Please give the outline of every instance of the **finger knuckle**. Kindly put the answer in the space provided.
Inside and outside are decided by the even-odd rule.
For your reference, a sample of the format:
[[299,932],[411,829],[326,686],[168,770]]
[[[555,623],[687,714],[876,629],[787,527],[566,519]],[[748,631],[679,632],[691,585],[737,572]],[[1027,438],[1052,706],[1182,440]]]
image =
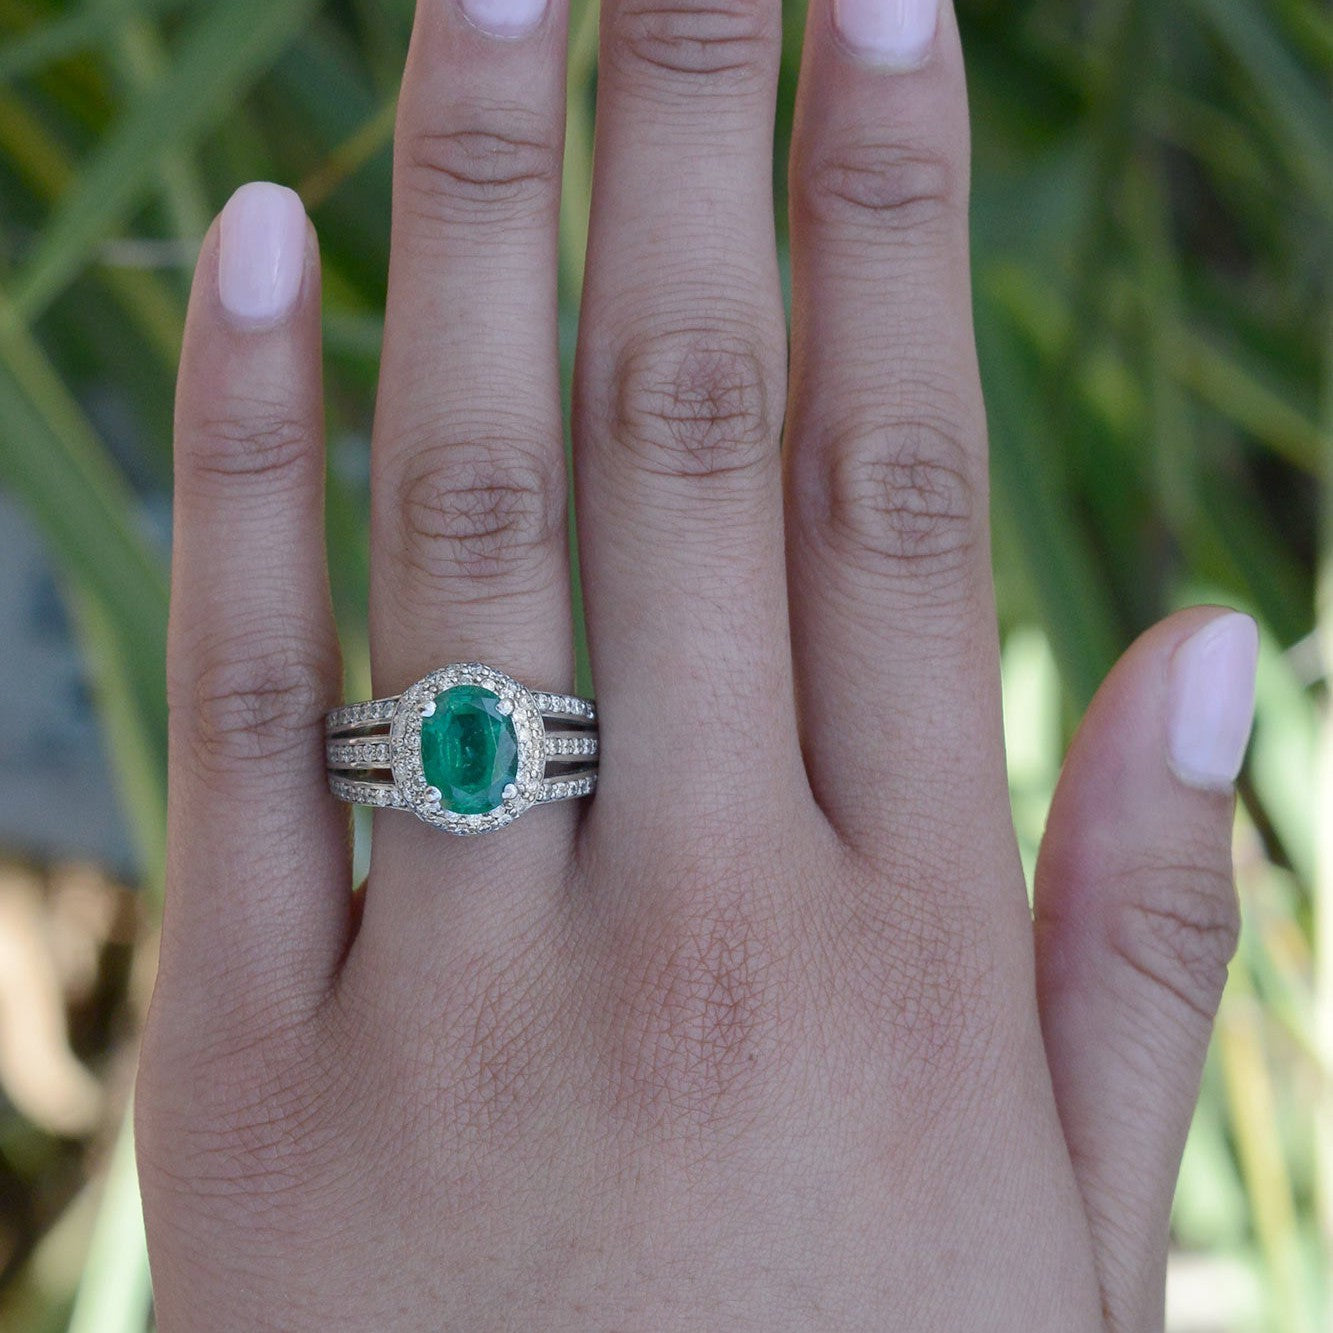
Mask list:
[[838,552],[854,566],[882,578],[929,584],[933,594],[959,582],[977,559],[983,542],[983,507],[970,451],[962,442],[961,432],[950,422],[923,416],[857,430],[831,444],[825,479],[826,529]]
[[561,146],[558,137],[544,121],[509,108],[448,128],[422,127],[406,135],[399,160],[410,208],[426,215],[430,221],[498,221],[539,214],[555,206],[561,174]]
[[1116,906],[1109,923],[1109,944],[1137,980],[1148,982],[1156,993],[1168,996],[1209,1023],[1213,1021],[1239,937],[1240,915],[1230,865],[1146,863],[1120,875],[1126,891],[1114,895]]
[[861,1019],[852,1030],[878,1033],[884,1062],[920,1071],[919,1095],[926,1084],[938,1090],[955,1088],[956,1079],[977,1067],[977,1053],[993,1041],[992,1021],[1005,980],[998,976],[990,941],[957,910],[956,868],[936,848],[914,855],[906,843],[895,850],[895,871],[888,877],[878,868],[852,862],[844,868],[838,900],[825,909],[832,947],[827,952],[837,961],[829,984],[831,1012],[856,1012]]
[[712,883],[700,887],[682,886],[666,913],[656,913],[617,954],[627,963],[617,971],[615,1058],[610,1094],[617,1109],[641,1131],[672,1139],[711,1133],[751,1118],[766,1100],[776,1074],[774,1059],[785,1041],[782,1005],[782,935],[753,894]]
[[442,1131],[456,1145],[467,1144],[485,1151],[503,1150],[520,1140],[548,1084],[558,1084],[569,1069],[568,1037],[577,1025],[578,992],[564,983],[562,928],[545,917],[493,949],[478,947],[440,975],[426,980],[408,999],[387,993],[374,976],[341,974],[328,1009],[345,1045],[368,1053],[354,1086],[368,1097],[390,1086],[398,1123],[411,1126],[423,1155],[434,1153]]
[[445,1081],[448,1118],[454,1134],[487,1142],[501,1141],[521,1131],[531,1104],[542,1088],[557,1078],[563,1067],[559,1047],[567,1020],[564,1010],[569,1000],[553,994],[547,978],[540,970],[527,985],[515,985],[513,974],[496,972],[482,984],[467,991],[443,1034],[453,1055],[452,1077]]
[[321,1063],[294,1034],[278,1053],[272,1040],[233,1045],[224,1052],[202,1049],[178,1031],[167,1037],[151,1024],[146,1033],[137,1082],[135,1108],[139,1163],[146,1187],[154,1194],[184,1190],[206,1207],[231,1202],[262,1212],[308,1189],[310,1162],[331,1146],[333,1127],[326,1113],[325,1099],[312,1095],[312,1085],[322,1080]]
[[798,201],[817,219],[897,233],[927,228],[946,218],[963,215],[966,191],[963,169],[940,150],[907,143],[877,140],[851,141],[836,143],[814,157],[797,176]]
[[761,70],[776,47],[774,28],[763,7],[748,0],[633,0],[617,8],[615,38],[611,50],[628,65],[630,75],[664,74],[674,81],[684,79],[692,83],[745,80]]
[[233,484],[254,479],[268,488],[300,470],[318,457],[310,424],[286,402],[247,398],[213,402],[211,413],[190,424],[189,438],[185,442],[191,477]]
[[197,758],[209,770],[229,770],[318,745],[324,711],[329,707],[336,688],[335,674],[325,655],[294,643],[268,647],[263,641],[270,637],[260,625],[222,641],[205,644],[199,651],[199,665],[185,673],[185,681],[169,675],[169,702],[175,723],[191,738]]
[[646,471],[672,477],[721,480],[742,479],[776,457],[769,407],[769,385],[761,352],[749,336],[715,329],[689,329],[634,339],[623,348],[616,371],[615,436]]
[[401,554],[413,579],[435,589],[461,579],[490,580],[499,577],[520,582],[537,577],[552,567],[551,552],[564,541],[566,484],[562,472],[532,455],[522,455],[503,445],[472,444],[464,447],[434,446],[422,452],[404,472],[399,492]]

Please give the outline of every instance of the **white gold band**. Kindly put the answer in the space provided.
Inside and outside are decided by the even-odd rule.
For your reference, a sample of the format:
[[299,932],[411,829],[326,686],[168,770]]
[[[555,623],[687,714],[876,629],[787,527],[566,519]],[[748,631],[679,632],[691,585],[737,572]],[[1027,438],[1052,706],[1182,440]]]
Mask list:
[[[336,708],[327,713],[325,719],[325,735],[331,737],[347,732],[360,733],[372,724],[381,723],[386,733],[402,695],[386,697]],[[535,706],[546,721],[595,723],[597,719],[595,702],[577,696],[534,691],[530,695]]]

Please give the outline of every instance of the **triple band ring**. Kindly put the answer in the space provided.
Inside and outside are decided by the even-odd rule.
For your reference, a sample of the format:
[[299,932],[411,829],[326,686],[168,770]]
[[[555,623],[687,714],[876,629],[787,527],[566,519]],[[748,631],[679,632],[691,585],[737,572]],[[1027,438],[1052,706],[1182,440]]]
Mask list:
[[428,824],[456,834],[477,834],[502,827],[536,804],[591,795],[597,780],[598,737],[595,704],[580,697],[529,690],[504,673],[481,663],[457,663],[434,670],[397,696],[348,705],[330,711],[325,718],[327,779],[334,796],[350,803],[411,811]]

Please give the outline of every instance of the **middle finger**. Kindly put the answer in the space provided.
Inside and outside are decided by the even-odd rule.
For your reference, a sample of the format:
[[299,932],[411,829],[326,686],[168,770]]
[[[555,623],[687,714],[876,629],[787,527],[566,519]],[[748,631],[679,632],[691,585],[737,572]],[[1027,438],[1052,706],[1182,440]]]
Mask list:
[[[435,667],[471,659],[491,664],[535,689],[563,691],[572,683],[573,664],[555,283],[564,104],[566,0],[420,0],[401,92],[395,137],[392,245],[380,390],[372,450],[371,648],[374,692],[393,695]],[[404,950],[421,949],[424,967],[439,968],[440,937],[421,922],[440,907],[439,882],[550,885],[533,867],[557,865],[576,818],[572,807],[532,811],[519,827],[490,838],[454,840],[402,813],[385,813],[374,838],[372,881],[388,891],[369,893],[358,948],[376,985],[386,956],[406,979],[420,974],[405,962]],[[449,894],[450,912],[471,911],[504,929],[493,895]],[[518,902],[537,903],[548,899],[511,890]]]
[[598,800],[601,810],[646,791],[663,792],[674,815],[693,802],[734,804],[744,792],[763,798],[759,782],[788,781],[801,771],[793,721],[783,554],[779,449],[785,379],[785,326],[776,257],[771,184],[774,107],[782,31],[779,0],[608,0],[603,10],[595,165],[587,272],[575,379],[574,420],[582,569],[594,669],[606,738]]

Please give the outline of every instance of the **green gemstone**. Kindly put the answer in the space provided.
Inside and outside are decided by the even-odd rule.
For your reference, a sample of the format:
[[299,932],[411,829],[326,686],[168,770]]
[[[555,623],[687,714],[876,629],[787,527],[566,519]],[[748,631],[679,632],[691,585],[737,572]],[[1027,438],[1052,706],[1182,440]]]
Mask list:
[[500,712],[501,700],[494,692],[476,685],[462,683],[436,695],[434,714],[423,719],[421,734],[421,758],[426,781],[442,793],[442,806],[453,813],[468,815],[489,812],[502,804],[505,786],[516,782],[519,763],[518,742],[512,715]]

